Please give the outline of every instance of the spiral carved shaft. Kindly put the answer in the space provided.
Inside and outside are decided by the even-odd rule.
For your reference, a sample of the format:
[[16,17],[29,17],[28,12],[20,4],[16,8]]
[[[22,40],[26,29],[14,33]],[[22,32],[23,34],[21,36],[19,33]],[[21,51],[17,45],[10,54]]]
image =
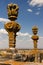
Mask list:
[[[7,33],[9,34],[9,47],[15,47],[16,45],[16,34],[15,33],[11,32]],[[15,34],[15,36],[13,35]]]

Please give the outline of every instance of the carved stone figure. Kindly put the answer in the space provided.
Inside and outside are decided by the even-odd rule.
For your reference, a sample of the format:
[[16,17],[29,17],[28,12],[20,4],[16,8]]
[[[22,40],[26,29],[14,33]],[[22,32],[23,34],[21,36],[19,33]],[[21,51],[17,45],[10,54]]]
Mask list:
[[8,4],[7,8],[8,12],[8,19],[10,19],[10,22],[6,23],[4,26],[7,32],[8,32],[9,38],[9,47],[14,47],[15,49],[16,43],[16,34],[20,29],[21,28],[19,24],[16,22],[14,21],[17,19],[18,13],[19,8],[17,4],[11,4],[13,3],[9,4]]
[[7,9],[8,13],[8,17],[10,20],[14,20],[17,19],[18,13],[19,8],[17,4],[11,4],[13,3],[9,4],[8,3]]
[[38,29],[35,25],[32,29],[33,34],[32,38],[34,45],[34,49],[37,49],[37,44],[39,37],[40,36],[37,36]]

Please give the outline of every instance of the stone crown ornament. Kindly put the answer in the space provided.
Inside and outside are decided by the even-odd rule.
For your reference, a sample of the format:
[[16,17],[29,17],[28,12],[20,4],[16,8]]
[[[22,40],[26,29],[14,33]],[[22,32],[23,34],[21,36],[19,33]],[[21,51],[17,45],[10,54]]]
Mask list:
[[33,26],[32,29],[33,34],[36,35],[38,31],[38,27],[37,26]]
[[15,21],[13,20],[17,19],[18,13],[19,8],[17,4],[11,4],[13,3],[9,4],[8,4],[7,8],[8,12],[8,19]]

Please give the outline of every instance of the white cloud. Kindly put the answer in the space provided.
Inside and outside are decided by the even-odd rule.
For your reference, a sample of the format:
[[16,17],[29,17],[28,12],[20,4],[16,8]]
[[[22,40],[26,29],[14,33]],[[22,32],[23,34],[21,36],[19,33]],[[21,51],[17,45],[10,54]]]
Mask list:
[[[28,33],[17,32],[17,35],[20,36],[27,36],[31,37],[32,36]],[[0,29],[0,35],[1,33],[4,34],[8,34],[8,32],[4,29]]]
[[38,15],[41,13],[39,12],[34,13],[37,15]]
[[[26,48],[24,49],[29,48],[29,49],[32,48],[30,49],[34,48],[33,45],[33,40],[31,38],[32,35],[28,34],[30,33],[25,33],[19,32],[17,34],[18,36],[16,38],[16,48]],[[5,29],[0,29],[0,48],[8,48],[9,46],[9,39],[7,34],[8,34]],[[43,48],[43,37],[39,37],[38,44],[38,48]]]
[[8,48],[9,47],[8,40],[8,36],[6,31],[4,30],[6,29],[0,29],[0,49]]
[[43,37],[40,36],[41,39],[43,39]]
[[[32,48],[34,47],[30,45],[32,44],[30,39],[31,35],[28,33],[24,33],[18,32],[17,35],[18,35],[16,41],[17,39],[16,43],[16,47],[19,48]],[[8,38],[9,39],[7,34],[8,34],[5,29],[0,29],[0,48],[8,48],[10,46],[8,46],[9,44],[8,40],[9,42]],[[28,44],[29,42],[29,46]],[[22,43],[22,47],[21,45]],[[25,46],[24,47],[24,45],[25,45]]]
[[31,0],[29,3],[29,0],[28,1],[28,3],[32,6],[36,6],[36,5],[40,7],[43,6],[43,0]]
[[20,36],[27,36],[31,37],[32,36],[28,33],[24,33],[18,32],[17,35]]
[[6,30],[4,29],[0,29],[0,34],[8,34]]
[[11,21],[9,19],[1,18],[0,17],[0,22],[6,23]]
[[27,9],[28,12],[32,12],[32,9]]

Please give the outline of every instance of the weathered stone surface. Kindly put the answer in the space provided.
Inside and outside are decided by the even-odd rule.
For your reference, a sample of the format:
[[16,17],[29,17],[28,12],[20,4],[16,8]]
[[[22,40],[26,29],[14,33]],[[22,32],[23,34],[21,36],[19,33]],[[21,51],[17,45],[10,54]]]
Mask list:
[[10,22],[6,23],[4,26],[7,32],[8,32],[9,40],[9,47],[15,48],[16,44],[16,37],[17,35],[16,34],[20,29],[21,28],[19,24],[16,22],[15,21],[17,18],[18,14],[18,10],[19,8],[17,4],[11,4],[13,3],[9,4],[8,4],[7,8],[8,12],[8,17],[10,20]]

